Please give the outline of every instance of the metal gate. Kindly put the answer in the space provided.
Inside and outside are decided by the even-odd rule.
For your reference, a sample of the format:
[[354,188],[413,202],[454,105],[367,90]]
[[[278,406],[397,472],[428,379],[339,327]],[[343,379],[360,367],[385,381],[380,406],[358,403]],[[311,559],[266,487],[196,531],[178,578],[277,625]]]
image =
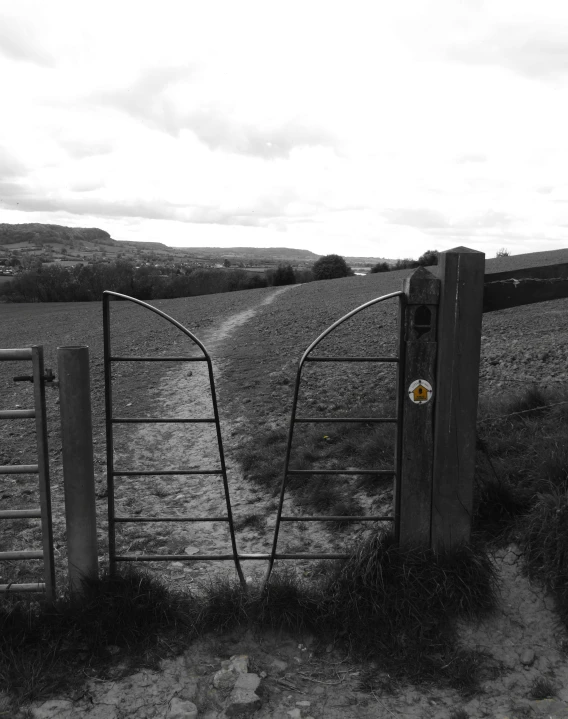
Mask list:
[[44,373],[43,346],[33,346],[28,348],[8,349],[0,349],[0,361],[32,361],[32,375],[15,377],[15,381],[33,381],[34,409],[0,410],[0,419],[35,419],[38,462],[33,465],[10,465],[0,466],[0,475],[25,474],[37,474],[39,482],[40,509],[0,510],[0,519],[6,520],[29,519],[41,519],[42,550],[4,551],[0,553],[0,560],[30,560],[43,559],[44,567],[44,581],[35,583],[13,583],[0,585],[0,593],[16,592],[44,592],[48,601],[52,602],[55,598],[55,581],[49,471],[49,459],[47,437],[45,393],[45,382],[53,379],[53,375]]
[[[140,300],[111,291],[104,291],[103,296],[103,314],[107,459],[109,543],[109,557],[111,573],[115,570],[117,562],[140,561],[179,561],[230,560],[234,562],[241,584],[246,585],[238,557],[219,419],[211,358],[203,345],[193,334],[177,321],[160,310]],[[112,394],[112,364],[118,362],[157,362],[206,362],[212,399],[213,417],[193,418],[165,417],[136,418],[117,417],[113,415]],[[219,468],[211,468],[163,470],[116,470],[114,466],[114,449],[113,426],[120,423],[142,424],[163,423],[211,423],[215,425],[219,456]],[[226,516],[185,517],[181,516],[116,516],[115,511],[115,478],[131,476],[158,476],[162,475],[216,475],[222,477],[226,507]],[[211,555],[163,554],[120,555],[116,553],[116,524],[134,522],[228,522],[232,553]],[[110,302],[112,298],[132,302],[158,315],[177,328],[201,350],[203,356],[157,356],[153,357],[115,356],[111,351]]]
[[[387,521],[393,523],[395,536],[399,536],[400,510],[399,504],[402,442],[402,420],[404,349],[404,336],[402,330],[406,297],[404,292],[398,291],[372,300],[353,310],[338,320],[322,333],[307,349],[300,360],[297,370],[292,409],[287,439],[286,453],[277,516],[271,553],[265,557],[270,561],[265,581],[269,579],[275,560],[280,559],[344,559],[349,555],[336,553],[277,553],[280,526],[282,522],[303,522],[322,521],[327,522],[350,521]],[[397,376],[396,417],[366,417],[362,418],[342,417],[297,417],[298,397],[303,367],[308,362],[342,362],[351,363],[362,362],[397,363]],[[299,423],[337,423],[339,422],[392,423],[396,425],[394,463],[392,470],[353,469],[347,470],[330,469],[302,470],[289,468],[295,425]],[[314,475],[339,475],[343,476],[358,475],[388,475],[394,477],[394,491],[393,514],[388,516],[283,516],[283,507],[288,479],[293,475],[307,476]],[[389,357],[346,357],[312,356],[311,354],[321,341],[342,324],[360,312],[378,303],[394,298],[399,298],[399,347],[397,356]]]

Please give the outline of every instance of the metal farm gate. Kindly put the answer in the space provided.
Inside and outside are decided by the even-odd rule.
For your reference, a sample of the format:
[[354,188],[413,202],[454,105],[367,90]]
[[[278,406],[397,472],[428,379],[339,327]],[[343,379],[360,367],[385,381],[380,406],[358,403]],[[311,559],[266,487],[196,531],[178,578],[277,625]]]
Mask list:
[[[177,321],[158,309],[142,301],[115,292],[105,291],[103,295],[103,316],[107,456],[109,543],[109,558],[111,571],[115,570],[117,562],[138,561],[178,561],[229,560],[234,562],[241,584],[245,582],[238,557],[220,426],[211,358],[203,345],[193,334]],[[128,418],[113,415],[112,376],[112,364],[119,362],[157,362],[206,362],[212,399],[213,416],[196,418],[158,417],[144,418],[140,417]],[[139,424],[176,423],[215,424],[219,456],[219,467],[192,469],[182,467],[172,470],[129,470],[124,468],[116,469],[114,465],[114,444],[113,429],[115,424]],[[191,517],[174,515],[166,516],[117,516],[115,512],[115,479],[121,477],[173,476],[171,475],[204,475],[221,476],[226,504],[226,516]],[[116,524],[133,522],[153,523],[160,522],[228,522],[230,537],[232,552],[227,554],[169,555],[162,554],[120,555],[116,553]],[[112,298],[134,303],[158,315],[177,328],[201,350],[202,356],[115,356],[111,350],[111,329],[110,302]]]
[[[271,553],[265,557],[269,562],[266,581],[270,576],[275,560],[328,559],[344,559],[349,555],[336,553],[277,553],[281,522],[338,522],[346,521],[369,522],[393,522],[394,532],[398,538],[400,518],[400,491],[402,436],[402,420],[404,341],[402,326],[406,298],[404,292],[400,291],[385,295],[370,301],[349,312],[330,326],[311,343],[300,359],[296,375],[291,415],[288,433],[283,475]],[[395,417],[297,417],[298,398],[303,369],[308,362],[375,363],[395,363],[397,367]],[[290,469],[290,459],[296,425],[312,423],[385,423],[394,424],[396,429],[395,438],[394,465],[392,469]],[[371,515],[353,515],[283,516],[283,508],[288,480],[292,476],[304,477],[308,482],[310,476],[317,475],[352,477],[366,475],[377,477],[386,475],[394,477],[394,490],[393,513],[387,516]],[[355,356],[334,357],[330,356],[315,356],[311,353],[323,340],[342,324],[364,310],[381,302],[395,298],[399,300],[399,342],[398,355],[389,357]]]
[[[325,330],[305,351],[298,366],[277,517],[271,551],[267,553],[239,554],[237,549],[217,407],[211,359],[202,343],[188,330],[175,320],[149,304],[115,292],[105,291],[103,301],[104,350],[106,406],[109,529],[109,547],[110,565],[113,570],[120,561],[170,561],[233,560],[242,584],[244,579],[240,565],[242,561],[268,561],[267,580],[270,575],[275,560],[322,559],[340,559],[348,555],[333,553],[277,553],[277,547],[281,522],[340,521],[392,522],[397,534],[399,525],[399,488],[401,469],[402,382],[403,378],[402,366],[404,351],[403,336],[400,332],[398,355],[389,357],[318,357],[311,354],[321,341],[342,324],[363,310],[389,299],[399,299],[399,325],[404,316],[405,292],[395,292],[372,300],[348,313]],[[149,362],[154,361],[183,362],[207,361],[213,404],[214,417],[193,419],[168,417],[164,418],[118,417],[113,414],[112,395],[112,364],[118,362]],[[363,417],[355,418],[297,417],[298,396],[303,367],[307,362],[378,363],[393,363],[397,365],[396,415],[392,417]],[[120,423],[147,424],[164,422],[203,423],[214,423],[216,428],[220,462],[220,469],[129,470],[122,468],[117,470],[114,465],[114,449],[113,426]],[[291,470],[289,464],[295,424],[319,422],[390,423],[396,426],[394,460],[393,469]],[[115,512],[115,478],[130,476],[189,475],[208,475],[222,475],[227,512],[223,517],[143,516],[117,516]],[[387,516],[364,515],[360,516],[283,516],[282,512],[288,477],[292,475],[323,475],[351,476],[358,475],[390,476],[394,478],[394,505],[392,514]],[[146,554],[122,555],[116,553],[116,523],[132,522],[202,522],[219,521],[228,522],[231,536],[232,554],[207,555],[203,554],[187,555]],[[112,355],[111,347],[110,302],[113,298],[130,301],[157,314],[176,327],[199,347],[203,356],[172,356],[140,357]]]
[[37,450],[37,464],[29,465],[8,465],[0,466],[0,475],[23,475],[38,474],[40,507],[36,509],[20,509],[0,510],[0,519],[8,521],[22,519],[37,519],[41,520],[42,542],[42,549],[0,552],[0,561],[9,560],[32,560],[43,559],[43,582],[31,583],[13,583],[0,585],[0,593],[16,592],[45,592],[46,598],[50,602],[55,599],[55,578],[50,489],[45,396],[45,382],[53,379],[51,372],[44,373],[43,346],[33,346],[28,348],[0,349],[0,361],[31,361],[32,375],[14,377],[14,381],[28,381],[33,382],[34,409],[0,409],[0,420],[35,419]]

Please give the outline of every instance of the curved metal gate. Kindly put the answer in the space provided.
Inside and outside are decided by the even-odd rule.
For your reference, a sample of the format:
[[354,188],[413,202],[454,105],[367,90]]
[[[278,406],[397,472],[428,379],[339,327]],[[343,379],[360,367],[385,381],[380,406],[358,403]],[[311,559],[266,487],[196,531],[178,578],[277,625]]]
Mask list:
[[[219,418],[211,358],[202,343],[186,328],[164,312],[140,300],[111,291],[104,291],[103,296],[103,313],[107,459],[109,543],[109,556],[111,572],[115,571],[117,562],[140,561],[179,561],[230,560],[234,562],[241,584],[246,584],[238,558]],[[118,417],[113,415],[112,390],[112,364],[119,362],[206,362],[212,399],[213,417],[187,418],[168,417],[164,418]],[[219,456],[219,468],[180,469],[170,470],[116,470],[114,463],[114,447],[113,426],[120,423],[141,424],[164,423],[210,423],[215,425]],[[163,475],[214,475],[222,477],[226,506],[226,516],[189,517],[181,516],[117,516],[115,512],[115,478],[131,476],[157,476]],[[228,522],[232,552],[227,554],[199,555],[156,554],[122,555],[116,553],[116,524],[132,522],[213,522]],[[113,298],[134,303],[158,315],[177,328],[201,350],[203,356],[114,356],[111,350],[110,302]]]
[[[399,328],[404,316],[405,292],[397,291],[372,300],[349,312],[326,329],[306,350],[300,360],[297,371],[287,442],[285,461],[276,522],[271,553],[265,557],[270,561],[265,581],[269,579],[275,560],[280,559],[344,559],[348,555],[335,553],[277,553],[280,526],[282,522],[303,522],[322,521],[327,522],[350,521],[384,521],[393,522],[395,534],[398,538],[400,517],[399,504],[399,495],[401,460],[402,391],[404,342],[403,334],[400,329],[398,355],[391,357],[356,357],[350,356],[340,357],[316,356],[310,355],[321,341],[342,324],[360,312],[383,301],[395,298],[399,299]],[[397,363],[397,378],[396,417],[297,417],[298,397],[303,366],[308,362],[342,362],[351,363],[362,362]],[[390,470],[351,469],[347,470],[327,469],[302,470],[289,468],[295,425],[301,423],[336,423],[339,422],[392,423],[396,426],[394,467]],[[283,516],[283,507],[288,479],[293,475],[307,476],[314,475],[389,475],[394,477],[394,510],[392,515],[386,516],[363,515],[359,516]]]

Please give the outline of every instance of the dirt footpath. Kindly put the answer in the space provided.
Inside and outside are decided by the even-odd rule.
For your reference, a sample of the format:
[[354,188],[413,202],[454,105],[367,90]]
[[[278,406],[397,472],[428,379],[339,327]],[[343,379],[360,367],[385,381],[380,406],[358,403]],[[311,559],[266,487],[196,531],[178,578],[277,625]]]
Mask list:
[[[463,698],[454,691],[427,687],[397,686],[381,674],[371,690],[365,679],[369,667],[357,665],[331,647],[315,655],[313,637],[253,636],[246,634],[207,638],[189,647],[183,656],[163,662],[159,672],[143,671],[115,681],[89,680],[83,692],[35,704],[30,710],[34,719],[114,719],[164,717],[217,719],[243,711],[260,719],[399,717],[449,719],[460,708],[470,717],[512,718],[517,717],[568,717],[568,637],[557,625],[551,601],[523,577],[516,547],[496,552],[494,559],[501,582],[501,606],[493,618],[479,624],[459,627],[463,645],[484,650],[489,655],[487,677],[478,696]],[[220,480],[209,475],[160,478],[144,484],[125,481],[117,489],[117,511],[133,514],[186,513],[191,516],[220,515],[226,510]],[[139,425],[127,435],[117,438],[115,466],[171,468],[217,466],[218,452],[215,435],[204,429],[188,438],[176,429]],[[141,525],[122,525],[119,540],[121,551],[136,552],[186,553],[188,557],[211,551],[227,551],[230,547],[225,523],[211,522],[158,525],[150,532]],[[222,430],[227,452],[231,499],[238,526],[252,509],[270,517],[262,531],[246,526],[238,531],[237,540],[241,552],[267,552],[275,508],[271,500],[243,482],[230,455],[240,440],[244,420],[236,414],[233,420],[223,417]],[[165,416],[208,416],[211,408],[207,379],[199,362],[172,368],[150,392],[152,403]],[[257,308],[236,313],[200,335],[213,356],[216,380],[221,380],[224,369],[222,358],[242,327],[247,327],[247,337],[254,336]],[[213,571],[235,575],[231,562],[164,562],[150,566],[173,588],[194,588]],[[554,687],[555,698],[538,700],[530,697],[536,681],[545,679]],[[325,530],[309,527],[311,546],[329,547],[332,540]],[[278,303],[301,288],[285,288],[266,297],[262,305],[278,309]],[[262,570],[261,562],[244,566],[247,577]],[[291,358],[282,356],[283,365]]]

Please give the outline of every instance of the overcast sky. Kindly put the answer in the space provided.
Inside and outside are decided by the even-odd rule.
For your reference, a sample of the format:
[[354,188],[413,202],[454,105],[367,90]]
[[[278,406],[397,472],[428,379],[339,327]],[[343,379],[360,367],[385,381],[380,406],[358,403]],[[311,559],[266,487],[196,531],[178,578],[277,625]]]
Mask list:
[[39,222],[103,228],[117,240],[151,240],[179,246],[287,246],[352,256],[416,257],[428,249],[445,250],[462,244],[492,257],[501,246],[517,253],[568,247],[568,2],[543,0],[375,0],[371,2],[206,0],[84,2],[0,0],[0,222]]

